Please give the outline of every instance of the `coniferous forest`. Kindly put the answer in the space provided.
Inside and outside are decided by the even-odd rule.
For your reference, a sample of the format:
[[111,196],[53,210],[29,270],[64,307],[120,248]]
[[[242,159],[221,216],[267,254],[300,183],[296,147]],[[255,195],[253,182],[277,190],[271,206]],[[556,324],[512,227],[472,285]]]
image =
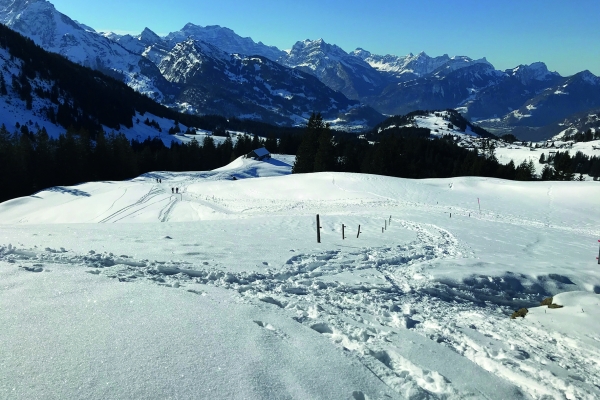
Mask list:
[[514,180],[565,180],[582,179],[583,174],[600,177],[600,158],[587,156],[579,152],[573,156],[566,152],[558,152],[540,162],[546,164],[540,177],[536,173],[532,162],[500,164],[495,157],[492,144],[481,151],[459,147],[450,136],[439,139],[430,139],[428,128],[403,128],[377,135],[377,141],[370,141],[352,134],[332,131],[324,122],[320,114],[313,114],[304,130],[279,135],[279,139],[272,134],[263,140],[256,135],[239,135],[235,141],[227,135],[223,143],[218,143],[210,136],[203,137],[202,141],[193,140],[187,144],[174,143],[167,148],[159,138],[142,141],[129,140],[122,134],[105,134],[101,131],[92,136],[83,132],[69,131],[54,140],[42,129],[32,133],[25,125],[11,133],[4,125],[0,129],[0,201],[31,194],[49,187],[72,185],[88,181],[119,180],[129,179],[150,171],[203,171],[220,167],[262,145],[272,153],[297,154],[292,173],[305,173],[327,171],[366,173],[408,178],[443,178],[459,176],[483,176]]
[[[296,154],[297,158],[293,168],[294,173],[333,171],[377,174],[408,178],[441,178],[457,176],[482,176],[521,180],[561,180],[582,179],[584,174],[600,177],[600,159],[579,153],[572,156],[567,152],[558,152],[541,161],[545,166],[541,176],[536,176],[533,162],[502,165],[496,159],[492,142],[479,151],[458,146],[450,135],[440,139],[431,139],[428,128],[404,127],[381,130],[375,129],[361,136],[331,130],[324,122],[320,114],[313,114],[304,128],[278,127],[259,122],[210,115],[202,116],[177,113],[136,92],[121,82],[100,73],[73,63],[58,55],[49,53],[17,33],[0,24],[0,46],[8,51],[12,57],[22,60],[20,73],[9,82],[0,79],[0,96],[7,96],[8,84],[29,108],[34,96],[48,99],[57,108],[48,108],[48,118],[65,129],[65,133],[56,138],[50,138],[46,131],[28,124],[0,128],[0,201],[31,194],[49,187],[72,185],[88,181],[129,179],[150,171],[173,171],[208,170],[220,167],[258,147],[264,146],[273,153]],[[217,144],[211,136],[185,144],[174,143],[167,148],[160,139],[128,140],[123,134],[105,133],[103,127],[114,128],[153,121],[135,121],[136,112],[174,120],[176,124],[169,133],[177,133],[178,123],[211,131],[216,136],[226,136],[225,140]],[[455,112],[449,123],[459,127],[467,122]],[[30,84],[35,78],[53,83],[44,89]],[[411,115],[393,117],[389,123],[403,124]],[[227,131],[248,132],[234,140],[228,137]],[[481,129],[480,136],[491,137]]]
[[267,146],[271,149],[293,154],[299,145],[300,135],[286,135],[278,141],[275,137],[265,140],[259,140],[258,136],[243,135],[234,142],[229,136],[220,144],[216,144],[211,136],[204,137],[201,142],[193,140],[187,144],[172,143],[171,147],[166,147],[159,138],[149,139],[143,141],[129,140],[122,134],[105,134],[101,132],[95,134],[93,138],[85,133],[75,133],[69,130],[57,139],[50,138],[44,129],[32,133],[26,128],[10,133],[5,126],[0,126],[0,201],[31,194],[49,187],[73,185],[89,181],[118,180],[130,179],[150,171],[204,171],[220,167],[258,147]]
[[[541,179],[546,180],[563,180],[584,179],[582,174],[588,174],[596,178],[600,177],[600,157],[589,157],[578,151],[573,157],[567,152],[558,152],[547,160],[541,177],[536,175],[535,167],[531,161],[515,165],[512,161],[505,165],[497,162],[492,141],[484,142],[483,149],[469,149],[458,146],[450,135],[437,139],[430,139],[430,130],[426,128],[408,127],[389,129],[380,133],[377,128],[366,134],[364,139],[336,132],[333,140],[331,130],[324,122],[319,114],[313,114],[309,121],[296,155],[297,159],[293,169],[293,173],[303,173],[325,171],[338,171],[377,174],[407,178],[443,178],[459,176],[482,176],[525,181]],[[400,120],[406,116],[392,117]]]

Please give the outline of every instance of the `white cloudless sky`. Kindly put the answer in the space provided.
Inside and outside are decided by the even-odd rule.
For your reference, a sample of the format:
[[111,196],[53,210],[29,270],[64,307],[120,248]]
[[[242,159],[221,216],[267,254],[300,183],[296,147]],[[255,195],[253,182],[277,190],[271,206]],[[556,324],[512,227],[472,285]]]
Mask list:
[[377,54],[403,55],[425,51],[429,56],[448,55],[464,55],[474,58],[486,57],[499,70],[539,61],[545,62],[549,68],[566,76],[586,69],[600,76],[600,0],[563,1],[559,0],[495,0],[427,0],[423,1],[375,0],[368,2],[353,0],[338,1],[326,0],[281,1],[263,0],[221,0],[217,2],[205,0],[171,0],[167,1],[117,0],[90,1],[50,0],[59,11],[99,31],[139,33],[146,27],[162,35],[181,29],[188,21],[201,26],[220,25],[230,28],[240,35],[283,49],[291,48],[297,40],[324,38],[326,42],[336,44],[348,52],[360,47]]

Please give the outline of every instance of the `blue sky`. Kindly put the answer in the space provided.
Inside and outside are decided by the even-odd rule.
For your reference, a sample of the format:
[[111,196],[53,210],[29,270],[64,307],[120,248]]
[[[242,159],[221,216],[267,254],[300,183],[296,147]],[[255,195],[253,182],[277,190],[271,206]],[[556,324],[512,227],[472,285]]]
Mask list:
[[49,0],[63,13],[98,30],[139,33],[147,26],[160,35],[181,29],[188,21],[200,25],[221,25],[232,29],[241,36],[248,36],[258,41],[284,49],[290,48],[298,40],[323,38],[326,42],[336,44],[348,52],[360,47],[377,54],[403,55],[425,51],[429,56],[448,55],[464,55],[474,58],[486,57],[499,70],[539,61],[545,62],[549,68],[566,76],[587,69],[600,76],[600,0],[494,0],[431,0],[413,1],[391,0],[347,0],[343,1],[319,0],[292,1],[288,0],[171,0],[167,1],[145,0],[107,0],[97,1]]

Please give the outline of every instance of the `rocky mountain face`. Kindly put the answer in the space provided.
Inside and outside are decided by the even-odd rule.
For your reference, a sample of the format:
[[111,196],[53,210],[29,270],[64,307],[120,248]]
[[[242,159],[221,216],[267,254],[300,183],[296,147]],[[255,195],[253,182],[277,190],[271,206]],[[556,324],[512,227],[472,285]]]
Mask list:
[[171,50],[172,46],[159,36],[148,28],[145,28],[141,34],[135,36],[131,35],[118,35],[111,33],[105,33],[104,35],[110,39],[118,43],[132,53],[143,56],[154,63],[157,67],[162,60],[168,53]]
[[[538,128],[555,123],[569,115],[597,106],[598,97],[596,83],[599,78],[586,71],[566,78],[548,70],[544,63],[539,62],[503,71],[496,70],[485,58],[476,60],[463,56],[450,56],[430,57],[424,53],[406,56],[376,55],[360,48],[350,53],[320,40],[314,41],[306,40],[296,43],[289,54],[278,60],[283,64],[300,69],[315,76],[331,88],[372,107],[383,114],[406,114],[415,110],[458,109],[466,117],[472,120],[483,120],[487,127],[499,133],[507,133],[518,127]],[[574,85],[571,91],[561,91],[560,85]]]
[[159,67],[163,75],[180,89],[175,98],[179,104],[188,103],[198,112],[206,114],[216,114],[268,121],[273,123],[286,125],[303,124],[314,110],[319,110],[325,119],[334,120],[348,128],[355,126],[372,126],[382,120],[381,115],[368,107],[361,106],[359,102],[350,100],[342,94],[326,87],[316,78],[301,71],[285,67],[265,57],[259,56],[245,56],[227,53],[210,44],[190,38],[183,42],[177,44],[161,62]]
[[361,48],[349,53],[320,39],[299,41],[287,52],[240,36],[230,29],[218,26],[200,26],[189,23],[180,30],[161,37],[148,28],[138,35],[99,34],[91,28],[60,13],[47,0],[0,0],[0,22],[31,38],[44,49],[61,54],[73,61],[102,71],[125,82],[134,89],[168,105],[191,112],[208,113],[251,118],[282,124],[302,124],[307,112],[320,111],[334,123],[354,121],[359,127],[382,118],[381,114],[405,114],[418,109],[426,110],[454,108],[471,120],[481,121],[497,133],[505,133],[517,128],[537,129],[557,122],[569,115],[598,106],[598,78],[586,71],[570,77],[562,77],[540,62],[504,71],[497,70],[485,58],[477,60],[464,56],[447,56],[431,57],[424,53],[402,56],[373,54]]
[[[278,49],[238,36],[229,29],[216,26],[203,28],[189,23],[182,30],[161,38],[149,29],[136,36],[128,35],[100,34],[60,13],[47,0],[0,0],[0,22],[33,40],[44,49],[60,54],[77,63],[101,71],[126,83],[133,88],[169,106],[190,112],[256,119],[266,122],[288,125],[303,124],[313,111],[319,111],[334,124],[344,128],[359,129],[373,125],[383,119],[379,113],[328,88],[316,78],[271,61],[286,54]],[[204,38],[218,44],[218,47],[194,38]],[[244,54],[259,54],[255,58]]]
[[467,118],[475,120],[490,118],[500,118],[507,114],[519,108],[529,100],[541,93],[549,87],[555,85],[564,80],[558,73],[548,71],[546,65],[538,62],[529,66],[521,65],[511,70],[506,70],[500,77],[496,84],[484,88],[471,98],[464,103],[461,110]]
[[167,83],[156,66],[148,60],[132,53],[113,41],[100,35],[57,11],[50,2],[43,0],[0,0],[0,23],[4,24],[16,31],[32,39],[36,44],[49,51],[60,54],[74,62],[95,69],[122,80],[138,91],[158,100],[162,100],[164,96],[163,91],[168,91]]
[[[585,115],[589,110],[600,108],[600,79],[588,71],[584,71],[567,78],[554,75],[547,75],[543,82],[538,84],[541,89],[534,93],[528,93],[520,98],[529,97],[516,108],[498,118],[479,121],[482,126],[500,133],[505,132],[513,132],[525,140],[540,140],[548,138],[561,131],[561,125],[564,120],[572,119],[579,114]],[[489,94],[490,102],[494,98],[492,93]]]
[[387,86],[379,96],[366,99],[367,104],[372,104],[375,109],[381,110],[387,114],[404,114],[416,110],[426,110],[456,108],[470,98],[475,97],[480,90],[495,84],[500,78],[500,73],[490,65],[481,63],[475,63],[467,67],[456,69],[441,67],[429,74],[416,79]]
[[600,133],[600,108],[596,108],[582,113],[575,114],[552,126],[548,126],[547,128],[553,128],[551,132],[547,133],[558,133],[560,138],[563,133],[570,135],[581,133],[593,132],[595,134]]
[[212,44],[226,53],[252,56],[256,55],[264,57],[274,61],[283,56],[286,53],[274,46],[268,46],[260,42],[256,43],[251,38],[239,36],[231,29],[216,25],[203,27],[188,22],[180,31],[173,32],[167,35],[164,39],[173,47],[178,43],[191,38],[197,40]]
[[571,115],[580,111],[600,107],[600,79],[592,74],[588,71],[583,71],[565,79],[550,88],[546,89],[536,96],[528,100],[520,107],[516,110],[508,114],[504,118],[509,125],[516,126],[542,126],[550,117],[559,120],[566,118]]
[[347,53],[336,45],[329,44],[320,39],[315,41],[306,40],[296,43],[289,53],[277,60],[283,65],[301,70],[316,77],[332,89],[340,92],[352,99],[361,100],[366,97],[377,95],[390,81],[367,63],[361,59]]
[[404,56],[387,55],[383,56],[373,54],[363,49],[359,48],[351,53],[354,56],[362,59],[375,69],[399,82],[404,82],[426,76],[443,67],[448,70],[455,70],[469,65],[475,63],[482,63],[489,64],[485,58],[480,60],[473,60],[467,57],[460,56],[450,57],[446,54],[438,57],[431,57],[423,52],[416,55],[411,54]]

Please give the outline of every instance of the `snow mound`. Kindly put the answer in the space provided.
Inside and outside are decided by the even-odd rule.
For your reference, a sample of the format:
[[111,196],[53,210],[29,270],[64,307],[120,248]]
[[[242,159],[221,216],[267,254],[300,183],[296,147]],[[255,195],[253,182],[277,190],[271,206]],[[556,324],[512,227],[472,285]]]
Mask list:
[[295,160],[295,156],[283,155],[272,155],[271,159],[266,159],[261,161],[245,158],[243,156],[239,157],[226,166],[212,170],[215,172],[226,172],[231,174],[232,178],[235,177],[238,179],[287,175],[291,174],[292,167]]

